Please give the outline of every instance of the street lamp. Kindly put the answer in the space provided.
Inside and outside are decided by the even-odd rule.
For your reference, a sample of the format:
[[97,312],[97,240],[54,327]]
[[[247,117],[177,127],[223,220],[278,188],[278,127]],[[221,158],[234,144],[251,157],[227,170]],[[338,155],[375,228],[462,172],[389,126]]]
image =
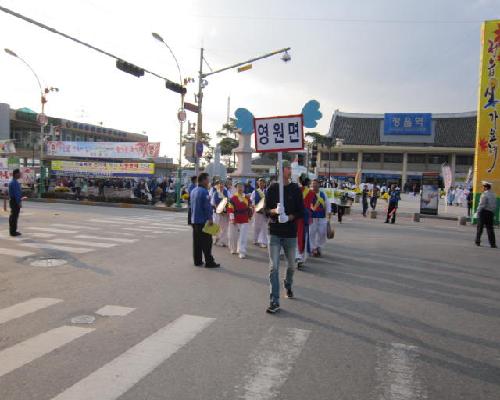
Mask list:
[[41,113],[39,116],[38,121],[41,127],[40,132],[40,181],[39,192],[40,198],[45,191],[45,170],[43,164],[44,128],[47,124],[47,118],[45,115],[45,105],[47,102],[47,95],[51,92],[57,92],[60,90],[55,87],[47,87],[43,89],[40,80],[38,76],[34,70],[29,63],[9,48],[4,48],[4,51],[9,55],[18,59],[28,67],[33,74],[36,79],[40,92],[41,109]]
[[[198,92],[197,96],[198,104],[198,114],[197,125],[196,140],[197,144],[201,140],[202,132],[202,113],[203,89],[208,85],[208,81],[205,78],[212,75],[223,72],[227,70],[238,68],[242,66],[247,65],[259,60],[282,54],[281,58],[285,63],[290,61],[291,57],[288,52],[291,48],[289,47],[278,50],[241,62],[207,73],[203,73],[203,62],[207,60],[204,59],[204,49],[200,48],[200,58],[198,78]],[[196,153],[195,173],[199,174],[199,158]]]
[[[176,207],[181,209],[180,196],[181,189],[182,167],[182,147],[183,125],[186,119],[186,114],[184,108],[184,101],[185,91],[181,91],[181,101],[180,108],[177,115],[179,122],[180,126],[179,133],[179,153],[177,174],[176,189]],[[158,33],[153,32],[152,34],[153,38],[162,43],[167,47],[175,62],[178,70],[179,76],[179,83],[181,87],[183,87],[192,80],[188,79],[183,81],[180,67],[177,59],[174,53],[169,45],[165,41]]]

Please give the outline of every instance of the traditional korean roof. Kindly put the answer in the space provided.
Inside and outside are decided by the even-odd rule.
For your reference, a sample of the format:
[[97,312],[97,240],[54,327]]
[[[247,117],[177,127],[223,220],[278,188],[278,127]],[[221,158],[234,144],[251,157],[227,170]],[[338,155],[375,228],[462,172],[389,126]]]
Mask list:
[[432,118],[434,126],[434,139],[433,143],[409,142],[381,142],[381,131],[384,118],[384,114],[361,114],[340,112],[338,110],[334,112],[329,129],[328,136],[335,138],[342,139],[345,145],[368,145],[375,146],[379,145],[398,146],[420,146],[471,148],[475,147],[476,127],[476,112],[470,112],[446,114],[432,114]]

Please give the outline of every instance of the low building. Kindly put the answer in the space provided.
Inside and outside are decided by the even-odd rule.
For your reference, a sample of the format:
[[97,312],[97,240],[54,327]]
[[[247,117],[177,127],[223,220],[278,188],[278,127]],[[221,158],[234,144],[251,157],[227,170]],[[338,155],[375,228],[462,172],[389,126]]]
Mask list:
[[[31,110],[26,108],[16,109],[11,109],[8,104],[0,103],[0,140],[10,140],[14,141],[16,149],[15,156],[21,158],[21,165],[30,165],[37,164],[40,156],[40,148],[41,126],[37,120],[38,114]],[[63,118],[48,117],[48,123],[45,127],[45,133],[48,140],[73,141],[116,142],[148,142],[148,136],[143,134],[128,132],[111,128],[68,120]]]
[[[333,115],[328,134],[332,145],[320,146],[317,159],[316,174],[325,178],[329,176],[337,180],[354,179],[359,170],[362,174],[362,182],[395,183],[401,186],[419,184],[423,172],[440,172],[443,163],[448,163],[451,168],[453,181],[457,184],[464,182],[474,160],[476,129],[476,112],[445,114],[362,114],[341,112],[337,110]],[[410,126],[415,123],[422,125],[421,130],[405,130],[406,123]],[[387,125],[393,123],[402,129],[388,129]]]

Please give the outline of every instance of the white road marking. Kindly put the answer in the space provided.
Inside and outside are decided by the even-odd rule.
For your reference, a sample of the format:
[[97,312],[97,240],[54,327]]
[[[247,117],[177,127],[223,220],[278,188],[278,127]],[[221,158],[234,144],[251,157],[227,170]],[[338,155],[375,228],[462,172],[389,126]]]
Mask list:
[[75,225],[66,224],[54,223],[55,224],[51,224],[51,226],[74,229],[77,228],[81,229],[96,230],[100,230],[103,228],[97,227],[92,227],[84,225],[78,224],[77,226]]
[[90,399],[109,400],[115,400],[125,393],[152,371],[180,349],[213,322],[214,318],[209,318],[187,315],[183,315],[128,350],[110,362],[89,375],[52,399],[53,400],[86,400]]
[[96,249],[89,248],[75,247],[71,247],[53,244],[47,243],[26,243],[22,242],[24,243],[20,243],[20,245],[28,247],[46,249],[50,249],[62,251],[70,253],[81,254],[87,253],[95,250]]
[[151,232],[151,229],[143,228],[141,228],[123,227],[122,230],[132,231],[141,232]]
[[82,242],[81,240],[63,239],[58,238],[56,239],[48,240],[47,242],[59,244],[81,245],[90,247],[107,248],[115,247],[118,244],[112,243],[108,243],[88,242],[89,241]]
[[135,310],[135,308],[124,307],[120,306],[110,305],[106,305],[95,312],[95,314],[103,316],[125,316]]
[[31,299],[11,306],[6,308],[0,309],[0,325],[7,322],[24,316],[61,302],[64,300],[52,298],[33,298]]
[[28,227],[25,229],[34,230],[45,232],[55,233],[70,234],[74,234],[79,232],[77,231],[72,230],[68,230],[53,228],[33,227],[32,227]]
[[417,347],[398,343],[392,343],[389,348],[385,346],[378,349],[378,357],[376,370],[379,383],[377,388],[379,392],[378,396],[380,400],[422,400],[427,399],[427,393],[418,376],[418,356]]
[[136,224],[133,222],[117,221],[113,220],[103,219],[90,219],[89,221],[97,223],[109,224],[130,225]]
[[111,237],[94,236],[88,235],[78,235],[74,237],[80,239],[86,239],[105,240],[112,241],[120,243],[134,243],[138,240],[136,239],[117,238]]
[[63,326],[58,328],[53,329],[8,348],[4,350],[0,351],[0,377],[13,371],[29,363],[82,336],[95,330],[91,328],[84,328],[69,326]]
[[32,233],[28,233],[24,235],[26,236],[38,238],[52,238],[56,236],[55,234],[50,233],[34,232],[30,232]]
[[17,257],[28,257],[33,255],[34,253],[26,251],[13,249],[9,248],[0,248],[0,255],[5,255]]
[[310,331],[306,330],[291,328],[278,328],[272,327],[262,339],[259,344],[250,357],[249,373],[245,376],[245,383],[242,388],[238,388],[239,394],[237,398],[248,400],[265,400],[272,399],[277,396],[280,388],[285,382],[295,362],[299,356],[309,336]]

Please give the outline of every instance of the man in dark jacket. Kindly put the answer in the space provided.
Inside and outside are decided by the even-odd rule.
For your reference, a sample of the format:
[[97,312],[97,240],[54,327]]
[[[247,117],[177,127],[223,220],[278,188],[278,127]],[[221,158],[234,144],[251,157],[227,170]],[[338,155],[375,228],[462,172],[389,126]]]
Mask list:
[[291,172],[291,167],[289,162],[285,160],[283,164],[284,199],[284,204],[279,204],[279,183],[273,183],[268,189],[266,193],[265,208],[266,213],[269,217],[269,246],[268,250],[270,262],[270,306],[265,310],[269,313],[275,313],[279,311],[280,307],[280,285],[279,281],[280,277],[279,273],[280,253],[282,247],[287,261],[287,266],[286,277],[284,281],[284,285],[286,293],[286,297],[290,298],[294,297],[292,289],[297,241],[297,233],[296,220],[302,218],[304,213],[304,205],[301,191],[297,184],[290,182]]
[[10,236],[19,236],[22,234],[17,231],[19,214],[22,207],[22,193],[21,186],[18,181],[21,176],[20,170],[16,168],[13,172],[13,177],[9,184],[9,204],[11,209],[11,213],[9,217],[9,230]]

